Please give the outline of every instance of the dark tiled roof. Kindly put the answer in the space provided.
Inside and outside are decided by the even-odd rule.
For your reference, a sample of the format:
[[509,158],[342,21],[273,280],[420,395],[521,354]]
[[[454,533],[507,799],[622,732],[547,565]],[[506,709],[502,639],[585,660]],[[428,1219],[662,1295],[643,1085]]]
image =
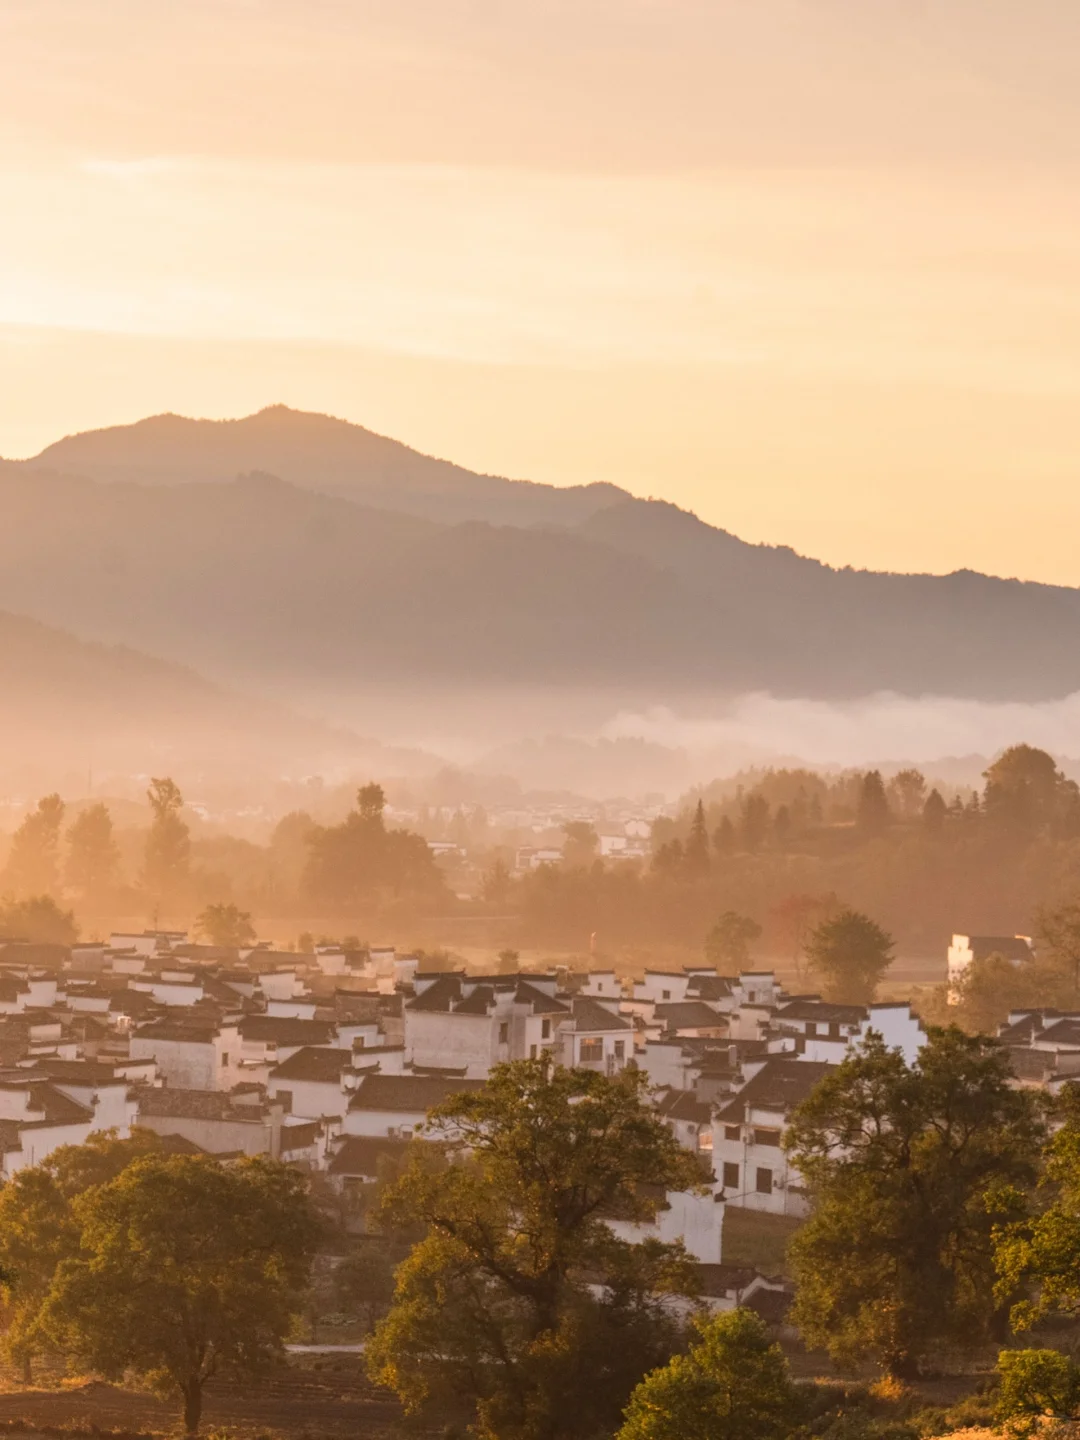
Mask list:
[[736,982],[729,977],[716,975],[699,975],[690,978],[687,992],[689,996],[695,996],[703,1000],[717,1000],[731,996]]
[[43,1111],[43,1120],[24,1122],[24,1128],[78,1125],[93,1121],[94,1111],[69,1097],[48,1083],[37,1083],[30,1086],[30,1105],[33,1110]]
[[699,1283],[701,1295],[711,1298],[724,1298],[732,1293],[739,1294],[749,1286],[759,1275],[755,1267],[724,1263],[699,1263],[694,1267]]
[[137,1038],[170,1042],[180,1042],[194,1044],[212,1044],[217,1033],[215,1029],[204,1025],[193,1025],[177,1021],[163,1020],[138,1027],[134,1033]]
[[236,1104],[229,1093],[199,1090],[189,1090],[169,1087],[153,1088],[148,1087],[139,1090],[139,1112],[143,1115],[166,1118],[183,1118],[261,1123],[264,1117],[264,1108],[259,1104]]
[[209,1153],[192,1141],[178,1134],[168,1134],[160,1137],[160,1148],[166,1155],[201,1155]]
[[825,1062],[794,1060],[777,1057],[767,1060],[762,1068],[717,1114],[717,1119],[732,1123],[744,1121],[747,1108],[751,1107],[777,1111],[786,1114],[807,1097],[818,1082],[835,1067]]
[[455,974],[440,975],[408,1004],[407,1008],[412,1011],[423,1012],[449,1012],[461,996],[461,977]]
[[654,1013],[655,1019],[662,1022],[670,1029],[725,1026],[729,1023],[725,1017],[700,1000],[689,1000],[684,1002],[667,1002],[657,1005]]
[[250,1015],[242,1018],[238,1023],[239,1034],[243,1039],[298,1046],[327,1046],[334,1036],[334,1026],[327,1022],[260,1015]]
[[425,1076],[385,1076],[375,1074],[364,1076],[349,1104],[349,1110],[395,1111],[405,1113],[425,1113],[452,1095],[484,1089],[485,1081]]
[[597,1001],[589,997],[578,996],[573,999],[571,1009],[576,1031],[623,1031],[632,1029],[630,1022],[609,1010]]
[[388,1138],[351,1136],[346,1138],[331,1161],[328,1168],[330,1174],[374,1179],[378,1177],[379,1162],[386,1157],[397,1159],[401,1157],[412,1142]]
[[322,1132],[322,1125],[320,1121],[313,1120],[291,1125],[283,1126],[281,1132],[281,1148],[283,1153],[287,1154],[309,1146],[314,1143]]
[[1016,936],[971,936],[966,937],[974,959],[983,959],[995,954],[1011,960],[1026,960],[1032,957],[1033,951],[1026,941]]
[[869,1017],[869,1012],[864,1006],[837,1004],[816,999],[801,997],[779,1005],[774,1016],[778,1020],[788,1019],[826,1023],[849,1024],[858,1025]]
[[676,1119],[698,1124],[707,1124],[711,1117],[711,1106],[697,1099],[693,1093],[688,1091],[670,1090],[657,1101],[656,1107],[659,1113],[667,1118]]
[[349,1050],[308,1046],[297,1050],[293,1055],[270,1070],[271,1078],[281,1081],[301,1081],[336,1084],[340,1082],[342,1072],[351,1066],[353,1052]]

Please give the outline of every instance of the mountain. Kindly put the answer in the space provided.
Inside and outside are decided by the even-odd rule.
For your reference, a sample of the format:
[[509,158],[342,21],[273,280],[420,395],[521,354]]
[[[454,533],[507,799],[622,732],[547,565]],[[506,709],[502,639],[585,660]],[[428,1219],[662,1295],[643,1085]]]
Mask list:
[[342,420],[276,405],[238,420],[208,421],[169,414],[64,438],[27,463],[31,467],[72,473],[100,481],[159,485],[222,482],[248,472],[269,472],[299,486],[350,499],[368,506],[449,522],[471,520],[520,525],[576,523],[627,493],[605,483],[565,488],[474,473]]
[[[472,475],[340,423],[277,409],[237,422],[195,422],[166,417],[62,441],[32,462],[0,462],[0,607],[27,613],[90,639],[127,644],[193,667],[224,683],[279,694],[304,709],[331,695],[378,700],[401,693],[432,734],[464,693],[479,725],[488,698],[511,691],[534,697],[517,733],[535,733],[543,705],[556,721],[569,693],[602,693],[619,704],[668,704],[681,697],[725,697],[760,689],[781,696],[836,699],[883,691],[1001,701],[1050,699],[1080,690],[1080,591],[960,572],[945,576],[884,574],[829,567],[784,547],[750,545],[664,502],[636,500],[610,487],[573,492]],[[429,513],[433,496],[447,510],[517,507],[513,525],[475,518],[450,523]],[[270,461],[276,473],[219,474],[228,456]],[[357,459],[369,444],[399,469],[364,470]],[[280,474],[299,463],[305,434],[313,457],[303,484]],[[365,486],[381,491],[378,505],[358,503]],[[363,708],[338,707],[370,732]],[[561,503],[569,508],[557,525],[549,515]],[[275,429],[286,437],[274,454]]]
[[286,765],[362,762],[365,750],[380,749],[280,706],[225,690],[187,669],[152,658],[130,648],[92,643],[20,615],[0,611],[0,778],[7,787],[37,776],[47,785],[65,768],[83,776],[89,766],[96,772],[159,773],[175,766],[220,780],[278,773]]

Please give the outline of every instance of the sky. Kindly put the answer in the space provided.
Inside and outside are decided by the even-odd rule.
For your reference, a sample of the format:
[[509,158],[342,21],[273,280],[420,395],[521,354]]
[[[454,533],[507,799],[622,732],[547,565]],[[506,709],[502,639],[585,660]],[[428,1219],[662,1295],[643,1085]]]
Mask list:
[[942,572],[964,567],[1080,586],[1080,5],[1062,0],[0,0],[0,455],[27,457],[64,434],[165,411],[224,418],[280,402],[345,417],[476,469],[563,484],[605,480],[674,501],[750,540],[784,543],[836,564]]

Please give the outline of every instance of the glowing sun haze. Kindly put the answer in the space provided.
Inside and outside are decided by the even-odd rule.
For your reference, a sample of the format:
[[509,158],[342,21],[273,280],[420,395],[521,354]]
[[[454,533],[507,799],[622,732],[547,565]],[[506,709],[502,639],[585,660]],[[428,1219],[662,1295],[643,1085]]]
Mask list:
[[968,567],[1080,585],[1080,5],[1066,0],[328,0],[0,0],[0,454],[30,455],[64,433],[167,411],[227,417],[279,401],[343,416],[474,468],[563,483],[603,479],[674,500],[749,539],[783,542],[833,562],[911,570]]

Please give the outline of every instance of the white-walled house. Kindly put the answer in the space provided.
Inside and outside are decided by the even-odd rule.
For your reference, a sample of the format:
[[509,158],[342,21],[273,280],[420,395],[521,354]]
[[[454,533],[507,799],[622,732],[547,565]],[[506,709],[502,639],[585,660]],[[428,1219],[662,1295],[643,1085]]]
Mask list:
[[6,1179],[21,1169],[41,1163],[54,1151],[62,1146],[83,1144],[95,1128],[95,1110],[69,1097],[48,1081],[24,1077],[17,1071],[0,1071],[0,1171]]
[[452,1095],[482,1089],[484,1081],[462,1077],[422,1076],[412,1075],[390,1076],[371,1074],[363,1077],[351,1098],[342,1125],[342,1134],[378,1138],[409,1139],[424,1127],[429,1110]]
[[784,1056],[772,1056],[746,1068],[752,1072],[745,1085],[716,1111],[713,1120],[713,1167],[729,1204],[776,1214],[803,1216],[807,1211],[797,1171],[789,1163],[781,1142],[791,1113],[832,1067],[825,1063]]
[[1017,966],[1034,959],[1034,944],[1031,937],[1022,935],[1006,936],[953,934],[947,955],[947,978],[949,1003],[958,1003],[960,986],[972,964],[977,960],[984,960],[993,955],[998,955]]
[[162,1076],[168,1085],[185,1090],[218,1090],[220,1063],[218,1044],[218,1031],[211,1025],[200,1026],[161,1020],[136,1028],[129,1037],[129,1053],[133,1059],[155,1060]]
[[716,1264],[721,1262],[725,1204],[722,1186],[711,1186],[702,1193],[690,1191],[668,1192],[653,1220],[638,1222],[606,1218],[605,1222],[617,1237],[630,1243],[640,1243],[649,1238],[668,1244],[681,1241],[692,1258],[703,1264]]
[[279,1156],[284,1111],[280,1104],[266,1101],[257,1090],[234,1096],[217,1092],[166,1087],[146,1087],[139,1091],[139,1125],[163,1136],[179,1136],[208,1153]]
[[555,997],[555,976],[510,976],[478,977],[455,973],[416,976],[414,999],[406,1003],[403,1014],[406,1063],[428,1068],[459,1070],[471,1079],[485,1079],[494,1064],[540,1055],[545,1050],[554,1050],[559,1043],[560,1027],[571,1018],[573,1002]]
[[270,1070],[267,1088],[270,1098],[281,1101],[288,1114],[313,1119],[336,1117],[340,1119],[344,1114],[352,1091],[346,1089],[345,1077],[352,1070],[353,1056],[351,1049],[327,1047],[304,1047]]

